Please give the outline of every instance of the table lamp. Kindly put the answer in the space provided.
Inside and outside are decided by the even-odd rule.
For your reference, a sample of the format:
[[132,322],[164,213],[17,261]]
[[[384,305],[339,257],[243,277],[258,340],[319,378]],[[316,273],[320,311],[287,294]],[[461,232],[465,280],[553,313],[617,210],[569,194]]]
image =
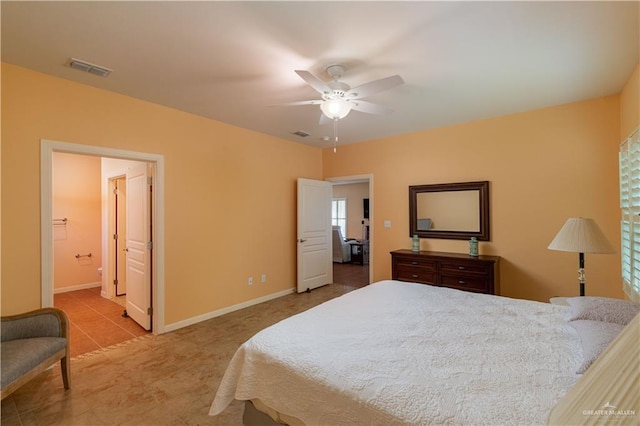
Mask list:
[[579,253],[579,267],[578,274],[580,285],[580,296],[585,296],[585,290],[584,253],[611,254],[617,252],[605,236],[593,219],[577,217],[568,219],[548,247],[548,249],[555,250],[573,252]]

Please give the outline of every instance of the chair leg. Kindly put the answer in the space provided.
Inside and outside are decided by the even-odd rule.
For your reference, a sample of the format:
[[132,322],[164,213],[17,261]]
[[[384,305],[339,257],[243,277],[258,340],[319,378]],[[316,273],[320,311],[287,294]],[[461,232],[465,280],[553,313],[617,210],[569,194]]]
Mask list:
[[61,359],[61,369],[64,388],[65,389],[69,389],[70,387],[70,374],[69,376],[70,369],[70,360],[68,355]]

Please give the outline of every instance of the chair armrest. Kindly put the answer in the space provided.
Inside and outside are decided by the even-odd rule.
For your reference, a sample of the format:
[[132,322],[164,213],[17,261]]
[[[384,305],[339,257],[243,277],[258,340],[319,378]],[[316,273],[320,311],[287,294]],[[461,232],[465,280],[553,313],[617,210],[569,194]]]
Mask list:
[[0,319],[1,325],[0,335],[1,341],[5,341],[28,338],[39,337],[59,337],[68,338],[69,334],[69,324],[67,315],[61,310],[57,308],[43,308],[21,314],[10,316],[5,316]]

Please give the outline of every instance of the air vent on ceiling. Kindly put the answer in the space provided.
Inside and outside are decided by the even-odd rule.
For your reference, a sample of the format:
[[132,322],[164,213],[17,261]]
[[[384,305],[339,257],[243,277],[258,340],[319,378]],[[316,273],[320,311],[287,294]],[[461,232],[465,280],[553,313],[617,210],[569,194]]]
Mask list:
[[291,133],[295,135],[296,135],[300,137],[308,137],[310,134],[304,131],[299,130]]
[[99,76],[103,77],[107,77],[112,71],[112,70],[102,66],[95,65],[85,61],[73,58],[70,58],[68,65],[72,68],[78,70],[90,73]]

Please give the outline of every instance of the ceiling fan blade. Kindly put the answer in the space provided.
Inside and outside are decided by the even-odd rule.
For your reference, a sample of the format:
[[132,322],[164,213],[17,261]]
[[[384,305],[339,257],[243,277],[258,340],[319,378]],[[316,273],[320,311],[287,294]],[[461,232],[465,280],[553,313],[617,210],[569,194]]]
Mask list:
[[309,105],[319,105],[324,101],[320,100],[306,100],[302,101],[298,101],[281,104],[278,105],[290,106]]
[[360,99],[391,88],[399,85],[404,84],[404,80],[398,75],[394,75],[389,77],[384,78],[367,83],[351,89],[346,92],[345,93],[344,97],[350,99]]
[[365,101],[359,100],[357,101],[349,102],[353,105],[351,109],[358,111],[371,114],[384,115],[389,114],[393,112],[393,110],[387,107]]
[[324,82],[309,72],[305,70],[294,70],[303,80],[317,91],[322,94],[331,92],[331,88]]

